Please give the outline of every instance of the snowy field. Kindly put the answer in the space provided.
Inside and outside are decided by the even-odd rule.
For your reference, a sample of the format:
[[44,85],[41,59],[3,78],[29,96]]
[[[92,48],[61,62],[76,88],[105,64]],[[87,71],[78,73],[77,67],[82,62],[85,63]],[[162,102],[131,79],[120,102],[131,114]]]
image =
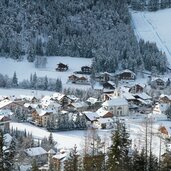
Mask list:
[[[53,135],[54,140],[57,142],[57,147],[60,148],[73,148],[75,144],[77,145],[78,149],[81,149],[84,142],[84,138],[86,134],[86,131],[84,130],[75,130],[71,131],[64,131],[52,133]],[[27,132],[32,133],[33,137],[37,139],[41,139],[45,137],[48,137],[50,133],[45,129],[43,128],[37,127],[28,123],[21,123],[11,122],[10,125],[11,128],[17,128],[18,130],[22,130],[22,131],[26,130]],[[111,130],[99,130],[98,133],[102,140],[105,138],[106,140],[110,140]]]
[[[92,59],[85,58],[67,57],[48,57],[47,59],[47,63],[46,68],[35,68],[34,63],[30,63],[26,61],[28,60],[18,61],[16,61],[12,59],[8,58],[0,58],[0,73],[4,75],[6,74],[7,75],[11,78],[16,70],[17,76],[19,81],[21,81],[24,79],[30,79],[30,74],[32,73],[33,75],[36,71],[37,76],[42,77],[46,76],[46,74],[48,78],[55,78],[53,79],[59,78],[62,80],[63,86],[65,88],[73,86],[73,85],[67,83],[68,76],[72,75],[74,71],[80,71],[82,66],[88,65],[86,66],[91,66],[92,60]],[[69,70],[65,72],[58,72],[54,69],[56,68],[58,63],[59,63],[61,62],[68,65],[69,66]],[[86,88],[90,88],[90,86],[86,85],[87,86],[81,85],[75,85],[74,83],[74,88],[81,88],[85,89]]]
[[143,38],[145,41],[156,42],[157,45],[159,49],[166,53],[168,60],[168,61],[171,66],[171,9],[163,9],[165,10],[161,10],[154,12],[141,12],[131,11],[133,24],[134,28],[134,31],[138,39]]
[[0,96],[12,96],[10,97],[15,96],[26,95],[31,96],[35,96],[39,98],[40,98],[46,95],[54,95],[52,94],[56,92],[51,91],[46,91],[36,90],[20,89],[15,89],[11,88],[11,89],[0,88]]
[[[73,148],[75,144],[77,145],[78,149],[81,149],[84,142],[84,139],[86,131],[80,131],[74,130],[76,131],[70,131],[54,132],[53,135],[54,140],[58,143],[57,146],[59,148]],[[132,148],[137,147],[135,148],[140,149],[145,148],[145,126],[142,121],[134,119],[126,119],[126,122],[128,129],[127,129],[130,134],[130,138],[132,139]],[[28,132],[32,133],[32,135],[36,138],[41,139],[46,136],[47,137],[49,136],[49,132],[46,129],[38,127],[35,126],[27,123],[20,123],[10,122],[10,127],[16,128],[19,130],[25,130]],[[157,131],[156,127],[159,127],[158,123],[155,123],[157,124],[153,126],[152,146],[153,153],[158,157],[159,156],[160,148],[160,139],[156,133],[157,133]],[[107,129],[105,130],[98,130],[98,133],[102,140],[102,141],[105,140],[106,144],[108,147],[110,143],[111,129]],[[162,154],[166,151],[164,140],[161,140],[161,154]],[[150,137],[148,132],[148,149],[149,147],[149,141],[150,143],[149,137]]]

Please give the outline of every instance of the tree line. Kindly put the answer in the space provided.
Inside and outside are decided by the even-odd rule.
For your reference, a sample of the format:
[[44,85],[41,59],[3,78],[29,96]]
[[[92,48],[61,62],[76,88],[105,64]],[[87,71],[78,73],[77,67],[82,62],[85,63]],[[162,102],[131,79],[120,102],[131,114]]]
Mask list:
[[170,8],[171,6],[171,0],[150,0],[146,1],[142,0],[131,0],[131,5],[134,10],[143,10],[156,11],[161,9]]
[[55,79],[51,79],[46,76],[44,77],[38,77],[36,73],[30,75],[30,80],[24,79],[24,80],[19,82],[17,76],[16,72],[15,71],[12,78],[11,78],[6,75],[0,74],[0,87],[5,88],[20,88],[27,89],[44,90],[55,91],[59,92],[62,91],[62,84],[61,80],[57,78],[55,81]]

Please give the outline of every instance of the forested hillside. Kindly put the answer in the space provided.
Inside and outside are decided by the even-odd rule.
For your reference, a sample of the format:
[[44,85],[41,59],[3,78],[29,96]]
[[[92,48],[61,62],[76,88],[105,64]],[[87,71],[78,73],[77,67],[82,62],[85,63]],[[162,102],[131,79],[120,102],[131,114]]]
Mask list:
[[[42,56],[46,55],[47,56],[73,56],[90,58],[94,57],[93,67],[95,71],[106,71],[113,72],[120,68],[128,68],[134,70],[147,68],[151,70],[151,67],[146,68],[145,61],[142,57],[142,53],[143,49],[140,50],[139,46],[130,24],[130,17],[126,0],[66,0],[0,0],[0,56],[8,56],[15,59],[20,59],[22,55],[27,54],[28,62],[33,62],[36,55]],[[158,58],[150,64],[155,67],[161,72],[165,71],[166,65],[166,57],[159,51],[153,48],[153,52],[151,55],[153,59]],[[165,61],[159,68],[160,60],[159,55],[163,56],[161,61]],[[151,49],[145,53],[150,54]]]
[[144,10],[155,11],[166,8],[170,8],[171,6],[171,0],[145,0],[147,1],[141,0],[131,0],[131,4],[133,8],[133,9],[138,10]]

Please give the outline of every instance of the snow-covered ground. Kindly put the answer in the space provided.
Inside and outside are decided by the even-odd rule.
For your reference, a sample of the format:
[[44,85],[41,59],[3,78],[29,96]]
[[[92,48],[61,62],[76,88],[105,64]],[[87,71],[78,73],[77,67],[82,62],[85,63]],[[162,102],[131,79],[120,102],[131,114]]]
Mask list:
[[51,91],[47,91],[35,90],[19,89],[15,89],[11,88],[11,89],[0,88],[0,96],[12,96],[10,97],[14,96],[27,95],[31,96],[35,96],[39,98],[40,98],[46,95],[51,95],[56,92]]
[[[30,63],[25,59],[22,61],[16,61],[12,59],[8,58],[0,58],[0,73],[5,75],[5,74],[9,76],[10,77],[12,77],[15,71],[17,74],[18,80],[21,81],[24,79],[30,79],[30,74],[32,74],[36,73],[38,77],[43,77],[47,75],[48,78],[55,78],[53,79],[59,78],[62,80],[63,86],[63,87],[67,88],[68,87],[73,87],[73,85],[71,84],[67,84],[68,76],[72,75],[74,71],[80,71],[82,66],[88,65],[86,66],[91,66],[92,60],[92,59],[85,58],[71,57],[58,57],[54,56],[56,57],[48,57],[47,59],[47,63],[46,68],[35,68],[34,63]],[[65,72],[59,72],[54,69],[56,68],[58,63],[60,63],[61,62],[68,65],[69,66],[69,70]],[[90,86],[86,85],[87,86],[81,85],[75,85],[74,83],[74,88],[81,88],[85,89],[86,88],[90,88]]]
[[138,39],[142,38],[143,39],[146,41],[155,42],[160,50],[162,50],[167,56],[169,64],[171,65],[171,22],[171,18],[170,20],[171,14],[171,9],[163,9],[165,10],[161,10],[154,12],[150,12],[144,11],[146,12],[141,12],[131,11],[133,27],[134,27],[134,31]]
[[[86,134],[86,131],[84,130],[75,130],[73,131],[66,131],[56,132],[52,133],[53,135],[54,140],[57,142],[57,147],[60,148],[73,148],[75,144],[77,145],[78,149],[81,149],[84,142],[84,138]],[[13,126],[14,130],[16,127],[18,130],[22,130],[22,131],[26,130],[27,132],[32,133],[33,137],[39,139],[41,139],[45,137],[48,137],[50,133],[45,129],[43,128],[37,127],[28,123],[23,123],[11,122],[10,125],[11,129]],[[99,130],[99,135],[100,135],[102,140],[106,137],[110,139],[109,137],[111,133],[111,130]]]
[[[79,130],[73,130],[75,131],[70,131],[54,132],[53,135],[54,140],[58,142],[57,147],[60,148],[73,148],[75,144],[77,145],[78,149],[81,149],[84,142],[85,130],[77,131]],[[139,120],[133,119],[129,119],[125,119],[128,129],[129,134],[130,132],[130,137],[132,140],[132,146],[135,147],[135,144],[137,149],[142,149],[142,147],[145,147],[145,126],[144,122]],[[36,138],[41,139],[46,136],[47,137],[49,136],[49,132],[46,129],[38,127],[35,126],[27,123],[20,123],[10,122],[10,127],[16,128],[19,130],[25,130],[28,132],[32,133],[32,135]],[[157,131],[156,127],[159,127],[158,123],[156,123],[153,127],[152,146],[152,150],[154,154],[158,157],[160,152],[160,139],[156,133],[157,133]],[[107,129],[105,130],[98,130],[98,133],[102,140],[106,139],[105,140],[107,146],[110,144],[111,129]],[[166,151],[164,140],[161,140],[161,154],[162,154]],[[148,134],[148,149],[149,147],[150,137],[148,132]]]

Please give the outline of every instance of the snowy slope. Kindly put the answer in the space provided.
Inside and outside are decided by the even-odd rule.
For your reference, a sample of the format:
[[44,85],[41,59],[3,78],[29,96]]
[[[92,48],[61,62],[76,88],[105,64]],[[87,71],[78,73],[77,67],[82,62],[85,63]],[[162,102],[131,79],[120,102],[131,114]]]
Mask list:
[[[78,149],[81,149],[84,142],[84,138],[86,134],[85,135],[85,130],[75,130],[73,131],[66,131],[56,132],[52,133],[53,135],[54,140],[57,142],[57,147],[60,148],[73,148],[75,144],[77,145]],[[18,130],[22,130],[22,131],[26,130],[28,132],[33,133],[31,134],[35,137],[33,138],[41,139],[45,137],[48,137],[50,133],[45,129],[38,127],[35,126],[27,123],[21,123],[11,122],[10,125],[11,129],[13,126],[14,130],[16,127]],[[110,137],[111,134],[111,130],[99,130],[99,134],[101,137],[101,139],[104,139],[104,137]]]
[[159,49],[166,53],[168,60],[168,61],[171,66],[171,18],[170,20],[171,14],[171,9],[166,9],[164,10],[160,10],[156,12],[139,12],[131,11],[132,19],[132,21],[135,33],[138,39],[142,38],[143,39],[146,41],[156,42],[157,45]]
[[[6,74],[10,77],[12,77],[14,72],[16,71],[19,81],[21,81],[24,79],[29,79],[31,72],[33,75],[36,71],[37,76],[43,77],[46,75],[48,76],[46,77],[57,79],[55,78],[59,78],[61,79],[64,86],[65,87],[70,87],[71,85],[66,84],[67,80],[69,75],[73,74],[74,71],[78,71],[81,70],[81,66],[86,66],[84,65],[91,66],[92,60],[92,59],[83,58],[69,57],[48,57],[47,59],[47,63],[46,68],[41,68],[39,69],[34,67],[34,64],[32,63],[27,62],[27,60],[20,61],[16,61],[12,59],[8,58],[0,58],[0,73],[5,75]],[[56,68],[58,63],[60,63],[61,62],[66,64],[69,66],[69,70],[65,72],[58,72],[54,69]],[[74,85],[74,87],[79,88],[90,88],[90,86],[80,86]]]

